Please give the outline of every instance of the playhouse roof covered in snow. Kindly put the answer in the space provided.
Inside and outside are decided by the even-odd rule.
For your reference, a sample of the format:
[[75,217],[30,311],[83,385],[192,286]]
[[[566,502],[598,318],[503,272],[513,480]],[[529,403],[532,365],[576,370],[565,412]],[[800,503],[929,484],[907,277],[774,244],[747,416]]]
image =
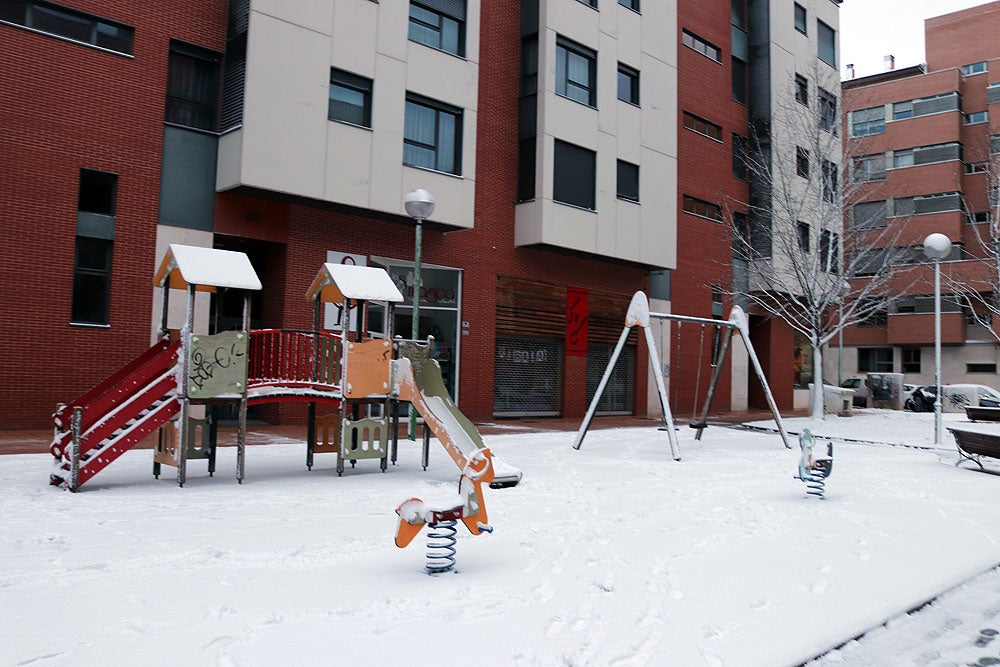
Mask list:
[[214,292],[218,288],[231,288],[253,290],[260,290],[262,285],[246,254],[239,252],[176,244],[171,244],[161,262],[154,279],[154,286],[162,286],[169,279],[169,287],[175,289],[183,289],[190,285],[194,285],[198,291]]
[[336,303],[342,302],[346,299],[403,302],[403,296],[386,271],[381,268],[329,263],[325,263],[320,270],[306,294],[307,299]]

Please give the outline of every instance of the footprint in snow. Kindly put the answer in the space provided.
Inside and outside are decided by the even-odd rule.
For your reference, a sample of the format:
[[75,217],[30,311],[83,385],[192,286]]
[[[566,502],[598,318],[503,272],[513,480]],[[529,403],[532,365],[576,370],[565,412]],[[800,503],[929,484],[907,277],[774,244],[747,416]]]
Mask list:
[[998,632],[996,629],[988,628],[980,631],[979,637],[974,641],[974,645],[978,647],[984,647],[994,641]]

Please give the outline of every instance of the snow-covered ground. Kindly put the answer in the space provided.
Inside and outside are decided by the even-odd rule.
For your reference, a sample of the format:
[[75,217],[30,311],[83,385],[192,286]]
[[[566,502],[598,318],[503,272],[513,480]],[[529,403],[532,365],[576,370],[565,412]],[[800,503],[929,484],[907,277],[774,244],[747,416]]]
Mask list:
[[193,461],[183,490],[169,478],[152,479],[151,451],[131,451],[75,494],[48,486],[48,455],[0,456],[0,665],[458,665],[792,665],[808,660],[946,591],[940,600],[820,659],[822,665],[987,664],[1000,657],[1000,574],[993,572],[961,585],[1000,561],[1000,477],[957,467],[954,446],[932,447],[933,415],[864,410],[849,418],[786,421],[790,432],[809,426],[817,435],[909,444],[905,447],[836,441],[826,501],[807,496],[796,474],[799,451],[785,449],[777,435],[711,427],[698,442],[689,428],[680,429],[681,462],[671,461],[665,433],[650,427],[592,431],[576,452],[572,433],[519,433],[516,429],[484,438],[499,458],[525,472],[518,487],[485,492],[493,533],[475,537],[459,528],[456,572],[432,577],[423,572],[425,536],[401,551],[393,545],[397,505],[411,496],[431,500],[457,490],[457,469],[438,446],[425,473],[419,466],[419,444],[402,441],[399,463],[383,475],[371,460],[337,478],[332,455],[318,455],[314,471],[305,471],[305,444],[284,440],[248,450],[246,482],[235,484],[235,448],[222,448],[215,478]]

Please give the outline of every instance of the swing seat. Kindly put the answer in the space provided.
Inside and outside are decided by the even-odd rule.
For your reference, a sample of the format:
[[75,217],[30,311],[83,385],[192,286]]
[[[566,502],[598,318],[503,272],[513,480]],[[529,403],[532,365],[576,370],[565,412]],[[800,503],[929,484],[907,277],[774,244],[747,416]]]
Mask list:
[[697,429],[704,429],[708,427],[708,423],[705,421],[701,421],[699,422],[691,422],[689,425],[690,428]]

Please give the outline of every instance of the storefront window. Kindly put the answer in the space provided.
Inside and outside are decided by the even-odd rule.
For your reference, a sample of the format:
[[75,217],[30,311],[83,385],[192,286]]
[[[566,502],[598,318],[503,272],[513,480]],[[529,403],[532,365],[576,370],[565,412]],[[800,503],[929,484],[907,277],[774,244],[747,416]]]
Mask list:
[[813,382],[813,351],[808,339],[800,334],[796,332],[794,340],[795,357],[794,362],[794,383],[796,388],[807,388],[808,384]]

